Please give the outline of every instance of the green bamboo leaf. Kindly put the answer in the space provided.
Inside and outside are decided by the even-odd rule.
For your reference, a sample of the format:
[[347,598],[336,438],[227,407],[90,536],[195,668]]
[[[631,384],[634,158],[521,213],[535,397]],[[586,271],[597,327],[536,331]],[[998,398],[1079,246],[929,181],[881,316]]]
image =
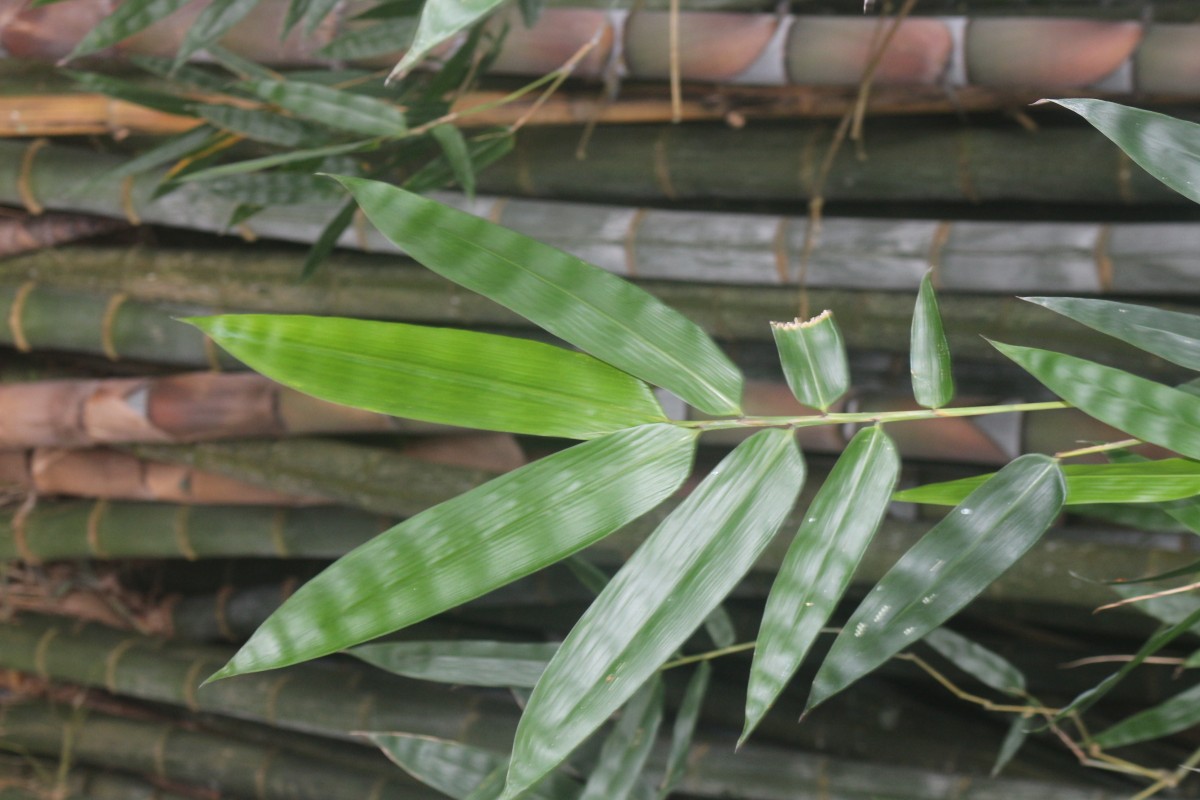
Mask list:
[[1111,504],[1084,504],[1071,506],[1068,510],[1072,513],[1102,520],[1109,523],[1147,531],[1178,532],[1185,528],[1158,506]]
[[1061,353],[992,342],[995,347],[1035,377],[1057,395],[1091,416],[1143,441],[1159,445],[1190,458],[1200,458],[1200,397],[1112,368]]
[[678,786],[683,780],[687,769],[689,753],[703,702],[706,695],[711,677],[712,668],[709,660],[700,663],[690,679],[673,724],[672,737],[661,786],[657,795],[657,800],[665,800]]
[[333,250],[344,231],[352,224],[357,208],[356,203],[351,199],[344,204],[322,230],[310,248],[306,255],[300,276],[302,281],[310,278]]
[[[471,169],[473,174],[480,171],[509,153],[513,147],[514,139],[511,134],[494,135],[494,133],[472,139],[467,143],[468,155],[472,165]],[[448,185],[456,177],[446,154],[442,153],[423,166],[402,184],[405,190],[416,193],[421,193]]]
[[231,213],[229,219],[226,224],[226,229],[234,228],[251,219],[263,210],[263,206],[243,203],[239,203]]
[[1053,297],[1028,297],[1023,299],[1046,308],[1178,365],[1200,371],[1200,316],[1162,310],[1146,306],[1093,299]]
[[797,318],[794,322],[782,323],[771,322],[771,327],[787,383],[794,395],[802,404],[825,411],[849,389],[849,371],[843,338],[831,312],[827,310],[807,322]]
[[1162,703],[1127,718],[1094,736],[1092,742],[1103,748],[1114,748],[1165,737],[1200,724],[1200,685],[1196,685]]
[[1156,653],[1181,635],[1187,632],[1200,621],[1200,608],[1196,608],[1179,622],[1165,626],[1151,636],[1134,657],[1128,661],[1116,672],[1107,677],[1097,685],[1081,693],[1056,715],[1055,721],[1073,714],[1078,715],[1084,713],[1105,696],[1125,677],[1148,657]]
[[1020,716],[1016,716],[1012,721],[999,749],[996,760],[989,775],[993,778],[997,777],[1016,755],[1027,739],[1030,732],[1030,721]]
[[201,126],[179,134],[163,139],[155,146],[82,184],[78,190],[80,194],[86,194],[106,183],[120,181],[127,177],[145,172],[174,162],[209,146],[219,134],[207,126]]
[[569,570],[582,586],[595,595],[599,595],[607,585],[610,579],[605,572],[584,558],[577,556],[573,556],[564,562]]
[[69,61],[114,45],[159,21],[173,14],[185,5],[190,0],[125,0],[110,14],[98,23],[76,46],[63,61]]
[[405,76],[412,68],[435,48],[460,32],[476,23],[502,4],[503,0],[425,0],[416,34],[409,49],[387,77],[389,83]]
[[1195,202],[1200,202],[1200,125],[1157,113],[1134,108],[1111,102],[1092,99],[1056,99],[1049,100],[1080,115],[1125,152],[1133,161],[1170,188]]
[[1194,561],[1186,565],[1160,573],[1134,579],[1119,579],[1105,582],[1111,585],[1133,585],[1154,582],[1192,575],[1200,572],[1200,561]]
[[186,98],[150,89],[132,82],[104,74],[63,70],[65,74],[73,78],[81,89],[103,94],[110,97],[174,115],[191,116],[193,103]]
[[241,203],[260,206],[277,206],[302,204],[335,199],[338,195],[331,182],[319,176],[295,172],[261,172],[220,177],[203,183],[206,190],[218,196]]
[[387,19],[365,27],[344,33],[323,47],[319,52],[323,57],[353,61],[397,53],[408,49],[416,30],[417,23],[415,17],[400,17]]
[[[1066,481],[1068,505],[1139,503],[1171,501],[1192,497],[1200,493],[1200,462],[1187,459],[1172,458],[1136,463],[1084,464],[1067,465],[1062,468]],[[992,473],[907,489],[895,494],[894,499],[898,501],[938,505],[955,505],[990,478]]]
[[527,28],[531,28],[536,24],[545,5],[545,0],[518,0],[518,7],[522,17],[522,21]]
[[922,640],[958,668],[996,691],[1009,695],[1024,696],[1026,684],[1024,676],[1017,668],[998,654],[947,628],[941,627],[930,631]]
[[416,515],[349,553],[301,588],[268,619],[213,679],[290,665],[350,647],[410,625],[479,596],[558,561],[596,541],[661,503],[680,486],[690,472],[695,433],[672,425],[649,425],[623,431],[550,455]]
[[947,620],[1008,569],[1037,542],[1062,509],[1065,498],[1065,484],[1057,463],[1049,457],[1032,454],[1017,458],[969,496],[916,544],[888,571],[847,622],[817,673],[807,707],[813,708],[867,674]]
[[513,799],[557,765],[616,710],[648,679],[703,621],[750,568],[782,524],[804,480],[804,465],[789,431],[774,429],[757,433],[740,445],[681,503],[631,557],[574,627],[539,681],[518,727],[504,798]]
[[736,631],[732,619],[724,606],[718,606],[704,619],[704,626],[707,634],[717,648],[725,648],[733,645],[736,640]]
[[632,697],[625,705],[621,716],[603,744],[597,764],[587,781],[579,800],[625,800],[631,796],[653,747],[663,714],[663,683],[660,675],[655,674]]
[[194,112],[214,126],[255,141],[293,148],[297,148],[312,144],[322,133],[319,128],[299,120],[264,110],[243,108],[235,106],[215,104],[202,104],[194,107]]
[[366,10],[353,16],[353,20],[386,20],[401,17],[416,17],[420,13],[424,0],[389,0],[377,4]]
[[1182,665],[1183,669],[1193,669],[1200,666],[1200,650],[1196,650],[1191,653],[1184,661]]
[[323,20],[331,14],[337,6],[340,0],[310,0],[304,15],[304,19],[306,20],[305,29],[307,35],[311,36]]
[[386,671],[416,679],[464,685],[499,687],[533,687],[558,648],[558,643],[518,643],[456,640],[425,642],[390,642],[364,645],[350,649],[348,653]]
[[151,74],[173,83],[208,92],[221,93],[228,92],[230,88],[228,80],[204,69],[188,65],[184,65],[174,68],[173,59],[149,55],[129,54],[127,57],[130,62],[139,68]]
[[338,176],[374,224],[390,240],[428,268],[515,311],[560,338],[625,371],[671,391],[694,406],[714,415],[738,414],[743,378],[738,370],[699,327],[640,288],[568,254],[477,217],[380,182]]
[[259,0],[213,0],[200,13],[189,28],[176,53],[174,67],[181,66],[195,53],[220,39],[255,8]]
[[738,743],[744,743],[795,673],[846,590],[862,557],[884,516],[901,466],[893,443],[880,426],[860,430],[849,443],[812,503],[783,561],[764,610],[748,686],[745,727]]
[[914,396],[919,405],[929,408],[940,408],[950,402],[954,394],[954,386],[951,369],[951,358],[931,278],[931,273],[927,272],[921,283],[912,321],[910,344],[910,364]]
[[403,135],[408,130],[405,115],[400,107],[392,103],[366,96],[315,84],[291,81],[258,79],[244,82],[241,86],[259,97],[301,118],[334,128],[372,137],[394,137]]
[[189,320],[237,358],[272,379],[322,399],[395,416],[490,430],[572,438],[589,438],[632,426],[666,419],[647,385],[585,354],[534,341],[461,330],[372,321],[296,315],[225,315]]
[[378,146],[377,140],[362,140],[345,144],[318,147],[275,154],[196,170],[178,178],[182,182],[206,181],[221,177],[264,170],[297,162],[321,159],[333,156],[373,149]]
[[475,187],[475,175],[470,154],[465,140],[460,130],[452,124],[441,124],[430,129],[430,134],[440,147],[453,173],[455,180],[469,199],[474,197]]

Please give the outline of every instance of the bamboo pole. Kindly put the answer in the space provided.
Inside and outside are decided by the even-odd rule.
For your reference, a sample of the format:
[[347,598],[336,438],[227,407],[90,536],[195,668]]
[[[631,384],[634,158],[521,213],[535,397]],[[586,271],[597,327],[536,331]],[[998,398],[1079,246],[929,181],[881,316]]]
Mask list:
[[[196,793],[181,794],[168,790],[137,777],[52,761],[46,761],[27,755],[23,758],[0,763],[0,796],[7,800],[21,798],[32,800],[196,800]],[[23,794],[9,794],[5,792],[23,792]]]
[[[52,213],[35,216],[27,213],[9,215],[0,213],[0,259],[20,253],[64,244],[74,241],[90,238],[126,228],[128,224],[117,220],[77,214]],[[0,98],[0,108],[4,104]]]

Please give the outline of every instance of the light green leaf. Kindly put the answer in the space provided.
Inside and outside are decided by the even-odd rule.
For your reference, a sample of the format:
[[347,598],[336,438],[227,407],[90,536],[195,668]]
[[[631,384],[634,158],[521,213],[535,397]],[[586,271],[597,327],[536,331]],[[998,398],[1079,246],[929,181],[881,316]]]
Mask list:
[[570,255],[488,221],[380,182],[339,176],[371,220],[386,237],[431,270],[505,306],[566,341],[623,370],[669,390],[696,407],[715,415],[738,414],[743,381],[739,371],[700,328],[638,287]]
[[725,648],[733,645],[736,640],[736,631],[732,619],[724,606],[718,606],[704,619],[704,626],[707,634],[717,648]]
[[650,425],[622,431],[545,457],[408,519],[347,554],[297,591],[261,626],[215,678],[287,666],[351,647],[440,613],[556,562],[594,542],[658,505],[680,486],[689,473],[696,440],[693,432],[672,425]]
[[1200,125],[1157,113],[1134,108],[1111,102],[1092,99],[1056,99],[1050,101],[1079,114],[1126,153],[1137,164],[1166,185],[1194,202],[1200,202]]
[[302,118],[331,127],[373,137],[395,137],[403,135],[407,129],[405,114],[399,106],[382,100],[312,83],[260,79],[245,82],[242,86],[261,98]]
[[141,31],[156,22],[173,14],[185,5],[190,0],[126,0],[116,7],[114,11],[93,27],[64,60],[69,61],[98,51],[111,46]]
[[534,341],[477,332],[385,322],[296,315],[225,315],[188,320],[249,366],[272,379],[322,399],[395,416],[489,430],[583,439],[666,418],[647,385],[585,354]]
[[1125,719],[1093,737],[1092,742],[1103,748],[1114,748],[1165,737],[1200,724],[1200,685],[1196,685],[1176,695],[1164,702]]
[[409,49],[388,76],[388,83],[403,77],[419,62],[435,48],[452,37],[480,20],[502,4],[502,0],[425,0],[416,34]]
[[[1200,462],[1187,459],[1172,458],[1133,463],[1087,464],[1066,465],[1062,469],[1066,480],[1068,505],[1163,502],[1200,495]],[[977,476],[911,488],[894,494],[894,500],[937,505],[955,505],[990,478],[991,474]]]
[[340,0],[310,0],[304,13],[305,23],[305,30],[307,35],[312,36],[322,21],[332,13],[337,6]]
[[1153,443],[1192,458],[1200,458],[1200,397],[1112,368],[1060,353],[992,342],[995,347],[1030,373],[1057,395],[1091,416],[1143,441]]
[[[511,134],[497,135],[486,134],[467,142],[468,155],[471,165],[472,174],[476,173],[508,154],[512,149],[514,140]],[[447,155],[444,152],[426,164],[404,182],[403,188],[414,193],[420,193],[445,186],[455,179],[455,175]]]
[[213,125],[255,141],[293,148],[299,148],[311,143],[322,134],[319,128],[299,120],[268,111],[216,104],[195,105],[194,112]]
[[862,557],[884,516],[901,466],[894,445],[881,427],[864,428],[851,440],[812,502],[780,568],[766,604],[751,668],[746,705],[746,722],[739,742],[744,743],[795,673],[844,593]]
[[323,57],[353,61],[397,53],[408,49],[416,30],[417,23],[415,17],[401,17],[383,20],[367,26],[344,33],[323,47],[319,52]]
[[1023,556],[1040,538],[1061,511],[1065,498],[1065,484],[1057,463],[1048,457],[1031,453],[1013,461],[973,493],[918,542],[884,576],[848,620],[818,672],[807,706],[809,710],[858,680],[950,618]]
[[474,197],[475,187],[475,176],[467,144],[460,130],[452,124],[441,124],[430,129],[430,134],[440,147],[453,173],[455,180],[469,199]]
[[73,78],[81,89],[100,93],[110,97],[171,114],[185,116],[192,116],[192,102],[183,97],[154,90],[126,80],[103,74],[64,70],[63,72]]
[[281,153],[224,164],[194,171],[177,178],[181,182],[206,181],[220,177],[264,170],[301,161],[315,160],[348,153],[359,152],[375,148],[379,144],[374,140],[364,140],[345,144],[318,147]]
[[281,32],[281,41],[287,37],[292,30],[307,14],[313,0],[290,0],[285,16]]
[[175,66],[181,66],[196,52],[219,40],[254,9],[259,0],[213,0],[200,13],[187,31],[183,41],[179,46],[174,61]]
[[[213,61],[232,74],[245,81],[257,79],[269,81],[278,80],[279,74],[256,62],[237,53],[227,49],[214,42],[209,44],[206,49],[208,55]],[[245,85],[230,88],[245,90]]]
[[771,322],[771,327],[787,383],[794,395],[802,404],[825,411],[849,389],[849,371],[843,338],[831,312],[827,310],[807,322],[797,318],[794,322],[782,323]]
[[973,641],[947,628],[941,627],[930,631],[922,640],[958,668],[996,691],[1009,695],[1024,696],[1026,684],[1023,674],[1006,659]]
[[1093,518],[1117,525],[1148,531],[1177,532],[1184,530],[1183,526],[1157,506],[1112,504],[1084,504],[1072,506],[1067,510],[1071,513]]
[[629,798],[640,776],[654,744],[663,714],[663,683],[660,675],[656,674],[625,704],[620,718],[604,742],[597,764],[587,781],[579,800],[625,800]]
[[673,724],[672,737],[661,787],[657,796],[658,800],[665,800],[682,781],[685,776],[691,745],[703,702],[710,682],[712,668],[709,660],[700,663],[690,679]]
[[1162,310],[1145,306],[1094,299],[1054,297],[1028,297],[1023,299],[1039,305],[1171,362],[1195,370],[1200,370],[1200,316]]
[[454,684],[495,687],[533,687],[558,648],[558,643],[516,643],[485,641],[456,640],[423,642],[390,642],[364,645],[350,649],[348,653],[386,671],[416,679]]
[[615,711],[647,680],[702,622],[751,567],[784,520],[803,482],[804,466],[790,431],[774,429],[757,433],[740,445],[681,503],[631,557],[577,623],[537,685],[519,725],[504,798],[514,798],[560,762]]
[[335,199],[338,195],[331,181],[318,176],[296,172],[261,172],[220,177],[203,183],[204,188],[215,195],[241,203],[262,206],[278,206],[310,203]]
[[584,558],[579,556],[573,556],[564,562],[571,573],[588,591],[595,595],[599,595],[607,585],[610,579],[606,573]]
[[930,273],[927,272],[921,283],[912,321],[910,344],[910,364],[914,396],[919,405],[929,408],[940,408],[952,400],[954,392],[949,346],[946,338]]

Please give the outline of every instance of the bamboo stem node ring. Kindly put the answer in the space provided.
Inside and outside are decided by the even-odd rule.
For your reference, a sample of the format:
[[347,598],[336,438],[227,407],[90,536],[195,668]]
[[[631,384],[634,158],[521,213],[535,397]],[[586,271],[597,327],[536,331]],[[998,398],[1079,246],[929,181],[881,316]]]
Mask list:
[[187,560],[194,561],[199,558],[189,539],[188,523],[190,518],[191,506],[185,504],[179,506],[174,518],[174,529],[175,539],[180,552]]
[[103,353],[111,361],[118,361],[120,356],[116,348],[112,329],[117,315],[121,307],[128,299],[128,293],[121,292],[111,296],[106,305],[101,322],[101,345]]
[[228,602],[234,591],[234,587],[230,585],[224,585],[216,592],[214,613],[215,623],[221,636],[230,641],[236,641],[237,637],[229,624],[227,613]]
[[637,252],[636,248],[637,236],[646,214],[646,208],[639,207],[634,212],[630,220],[629,226],[623,240],[623,249],[626,274],[632,278],[638,274],[637,264]]
[[191,664],[185,675],[181,689],[181,694],[185,707],[194,712],[198,712],[200,708],[196,695],[196,691],[201,674],[214,663],[208,658],[200,657]]
[[273,682],[267,691],[265,701],[264,717],[270,725],[275,725],[277,721],[277,708],[279,695],[285,685],[294,677],[290,674],[285,674]]
[[86,539],[89,553],[94,557],[102,559],[108,558],[109,554],[102,545],[100,534],[100,523],[109,506],[109,499],[101,498],[95,502],[88,516],[86,524]]
[[288,548],[285,536],[288,511],[285,507],[279,507],[273,512],[270,530],[270,536],[273,548],[277,556],[281,558],[289,558],[291,554]]
[[121,209],[126,219],[131,225],[136,227],[141,225],[141,219],[136,207],[134,199],[133,192],[135,181],[135,176],[129,175],[124,178],[121,184]]
[[267,789],[267,778],[271,765],[280,752],[279,747],[273,747],[264,757],[256,769],[254,775],[255,796],[257,800],[267,800],[268,796]]
[[28,280],[21,284],[16,291],[8,315],[8,325],[13,345],[19,352],[28,353],[31,349],[23,328],[23,313],[28,297],[37,286],[36,281]]
[[160,778],[167,778],[166,757],[166,749],[167,741],[174,730],[169,726],[164,729],[162,734],[156,741],[153,748],[153,759],[155,774]]
[[26,501],[14,512],[11,521],[14,549],[20,560],[33,565],[42,563],[41,558],[29,547],[26,523],[29,515],[33,508],[33,503]]
[[1102,224],[1098,230],[1093,252],[1098,282],[1101,291],[1108,292],[1112,290],[1114,279],[1114,264],[1109,251],[1112,234],[1112,228],[1110,224]]
[[39,639],[35,647],[34,658],[34,672],[40,678],[47,681],[52,680],[46,665],[47,650],[51,641],[59,635],[60,631],[59,627],[51,627],[45,631]]
[[115,694],[120,692],[117,685],[117,672],[119,663],[124,654],[140,641],[136,638],[127,638],[118,643],[108,654],[105,659],[104,686],[110,692]]
[[49,139],[44,136],[31,141],[23,153],[17,183],[18,194],[25,209],[32,215],[36,216],[44,213],[45,209],[36,196],[33,190],[32,183],[33,166],[36,154],[49,143]]

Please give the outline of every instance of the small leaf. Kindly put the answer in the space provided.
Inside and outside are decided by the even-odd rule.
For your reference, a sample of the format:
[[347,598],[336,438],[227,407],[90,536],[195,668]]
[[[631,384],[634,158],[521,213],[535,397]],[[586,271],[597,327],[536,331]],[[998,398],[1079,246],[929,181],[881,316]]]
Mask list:
[[342,206],[321,231],[307,253],[301,272],[301,281],[309,279],[334,249],[343,233],[349,228],[353,221],[358,206],[352,199]]
[[491,430],[571,438],[589,438],[632,426],[666,419],[647,385],[585,354],[529,340],[461,330],[372,321],[296,315],[225,315],[188,320],[249,366],[276,381],[325,400],[406,418]]
[[558,643],[539,643],[531,644],[485,641],[456,640],[427,642],[390,642],[364,645],[350,649],[348,653],[386,671],[415,679],[463,685],[498,687],[534,687],[546,664],[558,649]]
[[302,121],[264,110],[243,108],[229,105],[203,104],[194,107],[194,112],[215,126],[252,140],[286,147],[297,148],[311,145],[322,133],[321,129]]
[[1093,737],[1092,742],[1103,748],[1114,748],[1165,737],[1200,724],[1200,685],[1196,685],[1162,703],[1125,719]]
[[460,130],[452,124],[441,124],[430,129],[430,134],[440,147],[453,173],[455,180],[469,199],[473,199],[475,190],[475,176],[466,142]]
[[789,431],[774,429],[756,433],[728,455],[635,552],[573,628],[537,685],[519,725],[504,798],[514,798],[558,764],[630,697],[666,659],[683,643],[751,567],[784,520],[803,482],[804,466]]
[[278,206],[310,203],[334,199],[338,196],[331,181],[318,176],[294,172],[262,172],[256,173],[224,176],[203,183],[204,188],[215,195],[241,203],[262,206]]
[[1200,202],[1200,125],[1157,113],[1134,108],[1111,102],[1092,99],[1056,99],[1050,101],[1079,114],[1126,153],[1133,161],[1166,185],[1194,202]]
[[[1200,493],[1200,462],[1186,459],[1172,458],[1133,463],[1099,464],[1071,464],[1062,468],[1067,484],[1067,505],[1094,504],[1143,503],[1169,501],[1192,497]],[[895,493],[894,499],[898,501],[938,505],[955,505],[990,478],[991,473],[917,487]]]
[[526,28],[532,28],[537,22],[544,7],[545,0],[518,0],[518,6],[521,14],[522,20]]
[[357,21],[378,20],[386,20],[401,17],[414,17],[419,15],[424,0],[387,0],[377,4],[370,8],[359,13],[352,18]]
[[994,343],[995,347],[1030,373],[1057,395],[1089,415],[1139,439],[1158,445],[1191,458],[1200,458],[1200,397],[1112,368],[1082,359],[1044,350]]
[[1027,739],[1030,731],[1030,721],[1022,716],[1015,716],[1012,721],[1001,745],[990,774],[992,778],[997,777],[1016,755]]
[[626,704],[618,721],[603,744],[597,765],[589,777],[578,800],[626,800],[630,795],[643,770],[652,748],[663,716],[663,685],[661,676],[655,674],[647,682]]
[[84,194],[94,191],[104,183],[120,181],[129,176],[139,174],[175,162],[212,144],[219,135],[207,126],[201,126],[185,132],[163,139],[155,146],[88,181],[79,188],[79,193]]
[[[488,135],[470,140],[467,145],[472,174],[477,173],[507,154],[513,149],[514,139],[510,133],[502,135]],[[403,188],[414,193],[420,193],[445,186],[455,179],[454,172],[446,154],[442,153],[422,167],[404,182]]]
[[808,703],[808,710],[849,686],[946,621],[1008,569],[1038,541],[1063,508],[1066,487],[1056,461],[1048,457],[1031,453],[1014,460],[975,492],[930,531],[887,572],[846,623],[817,674]]
[[844,594],[861,559],[884,516],[899,472],[900,462],[894,445],[881,427],[864,428],[851,440],[813,501],[783,561],[764,610],[748,686],[745,725],[738,744],[744,743],[795,673]]
[[806,323],[797,318],[794,322],[782,323],[771,322],[771,327],[787,383],[795,396],[802,404],[825,411],[849,389],[849,370],[842,336],[830,311],[826,310]]
[[180,176],[179,180],[183,182],[205,181],[225,176],[253,172],[302,161],[314,160],[348,153],[359,152],[377,147],[376,140],[365,140],[344,144],[319,147],[275,154],[202,169]]
[[262,79],[244,82],[243,88],[299,117],[331,127],[373,137],[395,137],[405,134],[407,127],[404,112],[395,104],[358,94],[310,83]]
[[692,432],[672,425],[651,425],[626,430],[547,456],[408,519],[347,554],[297,591],[256,632],[223,669],[209,680],[290,665],[335,652],[402,628],[456,606],[556,562],[594,542],[658,505],[675,491],[689,474],[696,439]]
[[388,83],[403,77],[421,60],[439,45],[480,20],[502,4],[502,0],[426,0],[421,15],[417,31],[410,48],[388,76]]
[[996,691],[1009,695],[1024,696],[1026,684],[1023,674],[1007,660],[990,650],[947,628],[941,627],[930,631],[922,640],[958,668]]
[[415,33],[417,23],[415,17],[401,17],[387,19],[368,26],[344,33],[319,50],[320,55],[326,58],[354,61],[397,53],[408,49]]
[[125,57],[134,65],[151,74],[177,84],[207,92],[223,93],[229,91],[229,81],[204,69],[187,65],[174,67],[172,59],[147,55],[129,54]]
[[189,2],[189,0],[125,0],[110,14],[94,26],[63,61],[70,61],[114,45],[159,21],[173,14]]
[[379,231],[416,260],[444,277],[500,303],[571,344],[623,370],[670,391],[709,414],[738,414],[743,378],[738,370],[699,327],[639,288],[581,260],[496,224],[380,182],[339,176]]
[[946,338],[930,273],[927,272],[921,283],[912,321],[910,344],[910,364],[914,396],[919,405],[929,408],[940,408],[952,400],[954,392],[949,346]]
[[73,78],[81,89],[100,93],[113,98],[174,115],[191,116],[193,103],[186,98],[146,88],[138,84],[108,75],[64,70],[64,73]]
[[710,662],[704,661],[699,664],[688,683],[673,724],[672,737],[661,786],[656,800],[665,800],[682,781],[686,773],[691,745],[699,718],[702,705],[710,682],[712,668]]
[[[227,71],[243,80],[257,79],[270,81],[279,79],[279,74],[248,58],[242,56],[215,43],[210,43],[206,49],[209,57]],[[233,88],[245,89],[245,86]]]
[[200,12],[188,30],[176,53],[173,65],[181,66],[195,53],[218,41],[239,22],[256,7],[258,0],[214,0]]
[[572,556],[564,562],[576,579],[589,591],[598,596],[607,585],[610,579],[606,573],[584,558],[577,556]]

